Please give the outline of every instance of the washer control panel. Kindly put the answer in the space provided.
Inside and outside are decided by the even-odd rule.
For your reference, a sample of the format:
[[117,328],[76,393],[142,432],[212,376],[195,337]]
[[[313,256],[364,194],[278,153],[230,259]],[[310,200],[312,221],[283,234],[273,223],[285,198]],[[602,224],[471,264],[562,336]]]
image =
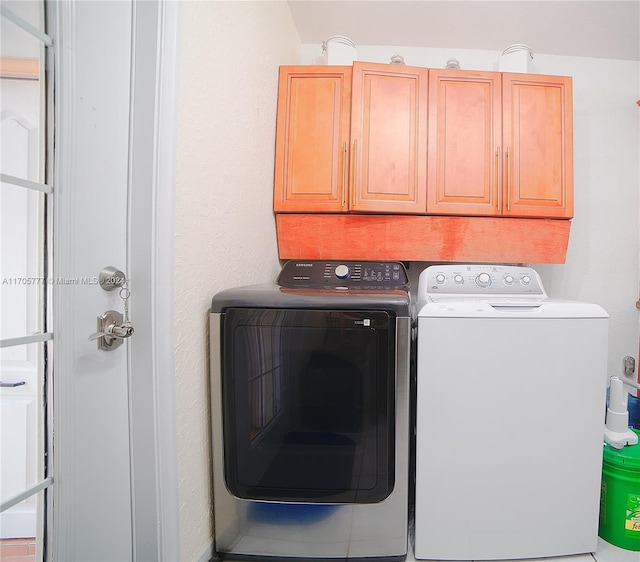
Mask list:
[[407,273],[403,264],[399,262],[367,262],[345,261],[314,261],[290,260],[284,264],[283,268],[278,277],[277,284],[283,287],[292,288],[304,287],[309,288],[388,289],[406,289],[409,283]]
[[421,273],[419,279],[419,292],[421,297],[458,296],[481,297],[485,296],[506,297],[530,297],[546,298],[546,294],[540,278],[536,271],[528,267],[501,265],[483,265],[479,264],[463,265],[447,265],[430,266]]

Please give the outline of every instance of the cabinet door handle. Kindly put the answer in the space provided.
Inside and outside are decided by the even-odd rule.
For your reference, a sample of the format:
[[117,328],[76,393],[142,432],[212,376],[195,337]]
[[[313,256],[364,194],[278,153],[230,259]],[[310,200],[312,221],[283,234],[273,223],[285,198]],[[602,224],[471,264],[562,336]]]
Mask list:
[[356,205],[356,193],[357,189],[356,182],[357,153],[357,140],[353,140],[353,146],[352,163],[353,169],[352,184],[351,186],[353,194],[352,200],[354,209]]
[[346,204],[346,175],[347,153],[347,146],[346,142],[343,142],[343,159],[342,182],[342,201],[341,206],[344,208]]
[[506,177],[505,188],[507,199],[507,211],[510,211],[510,170],[509,151],[509,147],[507,147],[505,156],[506,164]]
[[496,189],[498,201],[498,212],[501,212],[502,202],[502,190],[500,189],[501,185],[500,178],[500,147],[497,147],[495,154],[495,163],[496,185]]

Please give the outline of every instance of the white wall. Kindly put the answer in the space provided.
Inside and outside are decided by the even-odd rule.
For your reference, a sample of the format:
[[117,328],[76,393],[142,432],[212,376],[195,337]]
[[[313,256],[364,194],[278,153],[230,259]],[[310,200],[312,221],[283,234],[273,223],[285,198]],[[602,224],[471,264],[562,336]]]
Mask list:
[[639,250],[638,242],[640,201],[640,182],[637,163],[640,150],[636,100],[639,92],[638,62],[570,57],[539,57],[547,73],[572,75],[574,79],[574,151],[575,211],[566,265],[538,267],[553,296],[596,302],[610,314],[609,361],[609,374],[620,374],[624,355],[638,356],[638,311],[634,305],[638,298]]
[[175,243],[175,299],[176,383],[181,541],[181,561],[198,560],[206,556],[212,540],[211,516],[208,361],[206,320],[211,299],[217,291],[234,286],[273,281],[279,269],[272,204],[275,126],[278,65],[298,63],[300,43],[286,2],[188,2],[182,4],[182,40],[180,60],[179,125],[177,156]]
[[[550,296],[598,303],[610,314],[609,374],[620,374],[624,355],[638,356],[638,311],[635,306],[639,284],[640,176],[638,166],[640,143],[637,100],[640,92],[640,69],[637,62],[597,58],[553,56],[534,54],[535,73],[573,76],[574,128],[574,164],[575,210],[566,262],[562,265],[533,265],[540,273]],[[498,69],[499,51],[481,51],[395,47],[357,46],[358,60],[387,63],[395,53],[401,53],[407,65],[443,68],[449,58],[458,59],[462,69],[494,71]],[[321,64],[321,45],[302,45],[303,64]],[[412,265],[411,276],[416,286],[417,275],[427,264],[417,263]]]

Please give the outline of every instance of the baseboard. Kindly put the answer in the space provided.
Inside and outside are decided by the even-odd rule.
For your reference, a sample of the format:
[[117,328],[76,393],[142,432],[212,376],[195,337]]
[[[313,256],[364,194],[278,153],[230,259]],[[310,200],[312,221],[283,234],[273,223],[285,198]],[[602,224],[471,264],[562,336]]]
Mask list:
[[199,558],[198,557],[197,562],[218,562],[220,559],[215,555],[214,544],[212,541],[203,551]]

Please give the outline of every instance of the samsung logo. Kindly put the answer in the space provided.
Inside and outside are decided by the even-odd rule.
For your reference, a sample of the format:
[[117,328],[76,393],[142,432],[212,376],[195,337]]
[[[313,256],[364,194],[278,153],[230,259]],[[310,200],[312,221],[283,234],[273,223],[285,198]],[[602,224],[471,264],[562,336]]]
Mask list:
[[296,267],[313,267],[313,264],[311,263],[296,263]]

